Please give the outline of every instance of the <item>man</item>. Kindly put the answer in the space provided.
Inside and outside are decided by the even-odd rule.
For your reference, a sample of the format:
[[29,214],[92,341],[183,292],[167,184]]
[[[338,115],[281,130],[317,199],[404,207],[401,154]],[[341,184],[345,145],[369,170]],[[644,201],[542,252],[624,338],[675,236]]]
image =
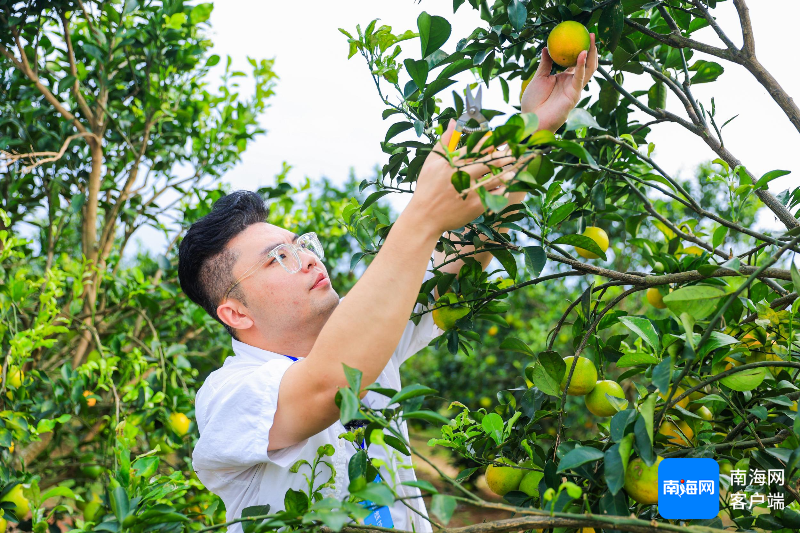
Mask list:
[[[301,236],[265,222],[268,212],[260,196],[240,190],[217,201],[211,213],[194,224],[180,243],[179,273],[182,290],[230,332],[235,356],[227,358],[221,368],[211,374],[197,393],[195,411],[200,437],[193,454],[193,466],[201,481],[225,502],[228,521],[239,518],[244,507],[269,504],[271,514],[283,509],[288,488],[309,493],[324,484],[321,493],[341,500],[347,498],[347,465],[359,447],[337,437],[346,431],[333,400],[339,387],[348,387],[342,364],[361,370],[363,386],[376,382],[387,388],[400,389],[399,365],[442,333],[427,313],[415,326],[408,312],[423,310],[415,301],[422,282],[432,275],[425,267],[444,259],[434,248],[442,233],[465,226],[484,211],[475,192],[462,201],[450,182],[453,169],[441,154],[454,130],[453,121],[422,167],[412,200],[399,216],[379,253],[346,297],[340,299],[329,280],[320,244],[313,233]],[[552,62],[545,48],[539,68],[523,96],[522,111],[537,113],[541,128],[556,132],[580,99],[582,90],[598,65],[593,33],[590,51],[581,53],[576,67],[551,77]],[[372,519],[401,530],[432,531],[419,490],[400,483],[416,480],[409,459],[386,457],[380,446],[369,447],[370,458],[384,460],[398,475],[394,481],[386,467],[378,471],[405,499],[376,512]],[[319,446],[333,444],[335,453],[312,475],[309,465],[292,474],[290,467],[301,458],[313,464]],[[506,194],[503,185],[511,170],[486,183],[493,194]],[[362,400],[376,410],[386,407],[386,398],[369,391]],[[478,162],[464,168],[475,181],[489,172],[488,167]],[[507,166],[515,162],[506,152],[491,154],[495,166]],[[458,260],[439,269],[457,274],[463,263]],[[474,256],[486,268],[492,257],[486,253]],[[512,203],[522,201],[518,193],[508,195]],[[237,522],[228,531],[242,531]],[[408,439],[406,423],[399,428]]]

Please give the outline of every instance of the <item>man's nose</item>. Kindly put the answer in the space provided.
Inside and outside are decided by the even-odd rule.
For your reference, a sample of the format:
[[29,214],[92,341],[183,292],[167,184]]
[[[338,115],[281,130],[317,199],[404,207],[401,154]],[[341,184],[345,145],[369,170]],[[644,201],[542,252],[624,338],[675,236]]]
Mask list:
[[302,264],[306,270],[310,270],[314,266],[315,266],[320,259],[310,250],[304,249],[299,252]]

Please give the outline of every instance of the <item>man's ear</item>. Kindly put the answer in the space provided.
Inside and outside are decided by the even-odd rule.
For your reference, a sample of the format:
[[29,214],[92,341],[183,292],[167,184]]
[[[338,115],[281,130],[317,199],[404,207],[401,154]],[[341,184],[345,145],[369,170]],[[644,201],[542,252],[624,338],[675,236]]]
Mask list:
[[217,315],[224,323],[232,328],[239,330],[246,330],[253,326],[254,322],[249,315],[247,308],[235,299],[228,299],[217,307]]

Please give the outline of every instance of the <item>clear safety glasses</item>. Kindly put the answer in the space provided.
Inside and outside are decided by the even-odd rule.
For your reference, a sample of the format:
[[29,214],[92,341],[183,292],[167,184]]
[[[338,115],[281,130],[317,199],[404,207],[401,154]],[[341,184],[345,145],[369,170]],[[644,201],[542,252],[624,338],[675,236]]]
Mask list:
[[232,290],[240,283],[255,272],[272,258],[275,258],[288,273],[293,274],[299,271],[302,265],[299,252],[304,251],[312,253],[315,257],[321,260],[324,259],[324,250],[315,232],[309,232],[298,237],[296,243],[279,245],[263,258],[245,272],[240,278],[235,281],[227,291],[222,299],[223,303],[229,296]]

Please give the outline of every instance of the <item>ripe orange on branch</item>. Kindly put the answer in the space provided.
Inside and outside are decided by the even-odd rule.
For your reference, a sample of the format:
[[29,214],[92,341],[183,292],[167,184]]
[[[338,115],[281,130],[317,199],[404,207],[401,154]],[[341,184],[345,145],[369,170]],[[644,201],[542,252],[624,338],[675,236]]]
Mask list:
[[550,56],[556,64],[566,68],[576,66],[578,57],[582,51],[589,51],[591,44],[590,34],[584,25],[575,21],[564,21],[557,25],[550,33],[547,40],[547,48]]

